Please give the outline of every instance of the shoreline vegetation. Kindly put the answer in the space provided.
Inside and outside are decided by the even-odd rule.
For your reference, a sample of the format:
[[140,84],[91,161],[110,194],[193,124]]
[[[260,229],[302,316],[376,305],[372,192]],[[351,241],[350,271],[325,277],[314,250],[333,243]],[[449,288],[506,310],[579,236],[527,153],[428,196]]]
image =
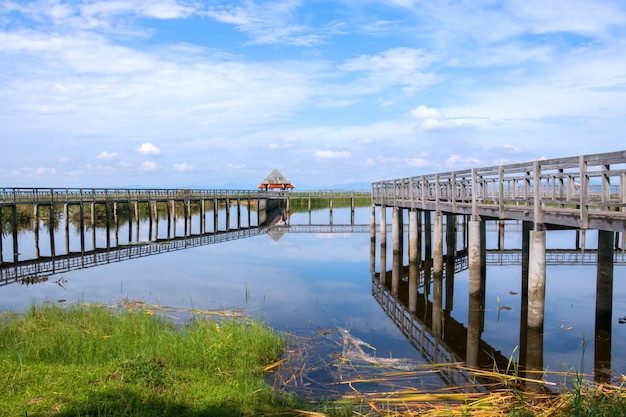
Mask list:
[[[474,376],[480,389],[461,393],[453,388],[427,391],[403,388],[400,384],[389,391],[380,370],[386,365],[381,361],[376,377],[363,374],[337,382],[352,389],[349,394],[316,398],[301,398],[287,389],[289,378],[276,378],[276,374],[291,375],[304,371],[293,368],[302,352],[289,337],[240,312],[191,310],[183,312],[154,305],[124,300],[116,306],[44,303],[22,312],[3,312],[0,319],[0,416],[191,416],[376,416],[494,416],[626,416],[626,390],[620,386],[596,384],[574,372],[564,376],[568,387],[556,393],[544,389],[528,390],[527,386],[542,387],[542,380],[517,375],[514,362],[505,372],[471,370],[458,363],[459,369]],[[388,370],[387,382],[403,377],[416,378],[437,371],[437,365],[429,365],[429,369],[405,371]],[[193,318],[178,324],[171,318],[178,313],[185,313]],[[358,366],[340,353],[336,360],[354,369]],[[379,388],[368,392],[357,389],[364,383],[373,383]],[[343,345],[357,344],[347,333],[343,333]]]

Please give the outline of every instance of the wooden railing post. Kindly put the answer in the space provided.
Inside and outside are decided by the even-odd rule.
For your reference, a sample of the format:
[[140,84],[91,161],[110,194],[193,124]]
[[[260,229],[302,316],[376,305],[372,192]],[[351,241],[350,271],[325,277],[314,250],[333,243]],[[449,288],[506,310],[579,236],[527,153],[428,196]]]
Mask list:
[[602,183],[602,194],[601,199],[603,203],[601,209],[605,211],[610,210],[609,201],[610,203],[610,165],[602,165],[602,175],[601,179]]
[[456,173],[452,172],[451,176],[450,197],[452,201],[452,210],[455,214],[457,211],[457,194]]
[[525,205],[529,205],[530,194],[531,186],[531,176],[529,171],[525,171],[524,184],[524,195]]
[[421,181],[422,186],[421,189],[421,196],[420,196],[422,203],[422,210],[426,210],[427,189],[427,184],[426,179],[423,175]]
[[626,172],[623,172],[620,177],[620,203],[622,204],[621,211],[625,210],[624,204],[626,204]]
[[439,174],[435,174],[435,204],[436,212],[440,214],[440,178]]
[[498,197],[499,211],[499,216],[500,220],[505,218],[504,195],[504,168],[503,166],[499,166],[499,193]]
[[480,220],[478,213],[478,202],[477,198],[478,188],[476,169],[471,169],[472,181],[471,186],[472,208],[472,221],[476,221]]
[[588,187],[587,164],[585,160],[584,156],[580,156],[579,159],[580,190],[580,217],[581,229],[587,229],[589,224],[588,223],[588,210],[587,203]]
[[534,214],[535,230],[544,230],[542,204],[542,190],[541,167],[538,161],[534,161],[533,166],[533,186],[534,184],[533,192]]

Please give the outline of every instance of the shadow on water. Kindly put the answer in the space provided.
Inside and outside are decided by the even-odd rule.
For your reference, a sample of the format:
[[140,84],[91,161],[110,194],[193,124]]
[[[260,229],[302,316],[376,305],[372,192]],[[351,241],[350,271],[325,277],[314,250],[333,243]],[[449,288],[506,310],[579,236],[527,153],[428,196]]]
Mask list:
[[[589,343],[584,333],[579,343],[582,348],[580,362],[563,372],[551,368],[554,358],[547,364],[543,354],[549,349],[554,349],[554,334],[544,324],[551,318],[540,316],[540,324],[533,326],[528,320],[531,301],[536,302],[528,287],[528,230],[523,222],[508,222],[513,226],[517,224],[521,233],[521,249],[504,249],[504,222],[493,222],[498,233],[497,248],[489,249],[483,243],[478,268],[472,271],[467,244],[467,221],[462,217],[448,216],[444,230],[446,253],[440,254],[442,261],[437,267],[437,257],[434,253],[436,235],[429,233],[431,218],[426,213],[422,222],[426,233],[409,236],[408,264],[406,260],[405,232],[393,231],[392,261],[391,270],[387,269],[388,248],[386,236],[380,235],[380,252],[377,259],[376,234],[371,234],[371,266],[379,260],[380,271],[373,271],[372,294],[385,313],[414,347],[428,361],[436,365],[464,363],[471,367],[512,371],[529,378],[546,380],[545,387],[564,380],[564,376],[577,376],[585,371],[586,353],[593,359],[593,374],[585,376],[599,383],[624,383],[623,357],[613,357],[612,341],[613,321],[614,264],[624,263],[624,250],[615,249],[614,233],[598,232],[598,249],[592,250],[579,247],[579,238],[574,249],[547,249],[546,254],[547,263],[552,266],[583,265],[596,265],[595,318],[592,331],[593,343]],[[487,307],[487,290],[494,278],[487,282],[487,270],[498,266],[522,264],[517,284],[522,286],[508,291],[509,295],[521,298],[516,303],[519,309],[518,322],[513,324],[520,330],[513,350],[504,352],[493,346],[484,338],[495,336],[485,331],[487,315],[495,315],[496,326],[506,312],[513,309],[510,305],[502,304],[500,295],[496,296],[497,306]],[[466,301],[466,315],[452,314],[459,293],[455,289],[455,276],[465,271],[469,274],[462,279],[467,285],[461,295]],[[443,381],[448,387],[470,382],[472,378],[459,381],[452,371],[441,375]],[[561,334],[571,330],[573,326],[560,325]],[[486,225],[482,222],[482,240],[486,242]],[[402,227],[402,222],[394,220],[394,228]],[[561,294],[568,292],[567,286],[558,289]],[[552,303],[555,293],[544,302]],[[500,330],[511,335],[511,328]],[[544,337],[551,339],[547,346]]]

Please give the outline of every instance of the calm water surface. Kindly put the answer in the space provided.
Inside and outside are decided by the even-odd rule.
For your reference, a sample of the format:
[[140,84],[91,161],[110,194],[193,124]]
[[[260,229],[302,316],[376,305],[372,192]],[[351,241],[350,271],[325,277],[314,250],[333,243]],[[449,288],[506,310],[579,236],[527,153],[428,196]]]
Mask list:
[[[19,311],[34,303],[49,301],[80,302],[114,304],[124,298],[183,309],[243,309],[251,315],[262,318],[276,329],[302,335],[312,335],[321,330],[348,329],[351,335],[372,345],[378,357],[409,358],[414,364],[429,363],[411,344],[373,296],[369,233],[286,233],[281,235],[267,234],[114,263],[52,276],[47,282],[31,285],[10,284],[0,288],[0,309]],[[594,373],[594,337],[596,265],[571,264],[548,266],[544,334],[544,369],[555,371],[579,370]],[[520,343],[521,266],[489,265],[487,269],[484,328],[481,338],[506,357],[519,355],[516,349]],[[626,317],[626,269],[622,263],[615,265],[613,302],[611,367],[616,379],[626,372],[626,324],[620,324],[619,319]],[[455,274],[450,316],[466,326],[468,321],[468,274],[466,270]],[[574,248],[574,232],[548,232],[547,248]],[[350,209],[335,209],[332,216],[335,224],[350,223]],[[505,248],[521,248],[519,232],[506,232]],[[19,250],[26,255],[32,246],[32,234],[21,233]],[[328,224],[328,210],[311,212],[311,223]],[[357,224],[369,224],[369,208],[357,208],[355,218]],[[308,213],[295,213],[289,219],[289,224],[308,224]],[[488,248],[497,245],[497,231],[488,228]],[[380,247],[378,239],[376,243],[375,270],[379,271]],[[595,235],[591,231],[587,236],[587,247],[595,248]],[[388,243],[387,270],[391,269],[391,243]],[[146,225],[141,223],[139,236],[147,236]],[[9,259],[10,246],[4,244],[4,259]],[[53,282],[62,277],[63,287]],[[121,230],[120,235],[128,237],[128,231]],[[98,241],[103,240],[102,233],[98,232]]]

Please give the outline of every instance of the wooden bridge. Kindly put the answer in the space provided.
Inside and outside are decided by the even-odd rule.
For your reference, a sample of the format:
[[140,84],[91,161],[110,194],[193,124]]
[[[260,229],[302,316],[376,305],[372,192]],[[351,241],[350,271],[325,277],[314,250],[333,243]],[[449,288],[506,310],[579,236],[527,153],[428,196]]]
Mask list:
[[625,232],[626,225],[626,151],[542,160],[531,162],[471,169],[373,182],[372,187],[372,198],[375,205],[471,215],[475,221],[481,218],[523,220],[550,227],[565,227]]
[[[409,266],[420,264],[422,256],[432,259],[435,285],[440,285],[444,277],[444,259],[455,255],[455,216],[461,216],[466,220],[468,236],[469,302],[479,309],[484,305],[487,255],[485,233],[487,220],[517,220],[522,222],[521,278],[522,314],[520,327],[528,331],[530,342],[520,348],[520,355],[525,355],[529,369],[541,369],[542,363],[536,352],[542,347],[545,304],[546,266],[549,261],[545,234],[552,229],[598,230],[596,286],[596,346],[610,346],[615,251],[623,251],[616,246],[617,236],[626,232],[626,150],[609,153],[541,160],[524,163],[478,168],[373,182],[371,224],[381,224],[380,258],[381,270],[386,271],[386,208],[392,208],[392,231],[394,262],[402,264],[402,259],[396,261],[396,254],[403,253],[404,212],[408,211]],[[479,359],[479,346],[468,341],[476,339],[482,330],[470,314],[468,318],[466,363],[476,365]],[[604,360],[598,362],[598,370],[610,368],[610,358],[606,364]],[[416,289],[419,276],[409,276],[409,284]],[[399,275],[392,278],[392,293],[399,283]],[[599,370],[595,377],[605,381],[606,375]],[[380,206],[380,221],[376,222],[376,206]],[[444,235],[448,253],[444,256]],[[422,244],[422,229],[426,243]],[[372,233],[372,243],[377,238]]]

